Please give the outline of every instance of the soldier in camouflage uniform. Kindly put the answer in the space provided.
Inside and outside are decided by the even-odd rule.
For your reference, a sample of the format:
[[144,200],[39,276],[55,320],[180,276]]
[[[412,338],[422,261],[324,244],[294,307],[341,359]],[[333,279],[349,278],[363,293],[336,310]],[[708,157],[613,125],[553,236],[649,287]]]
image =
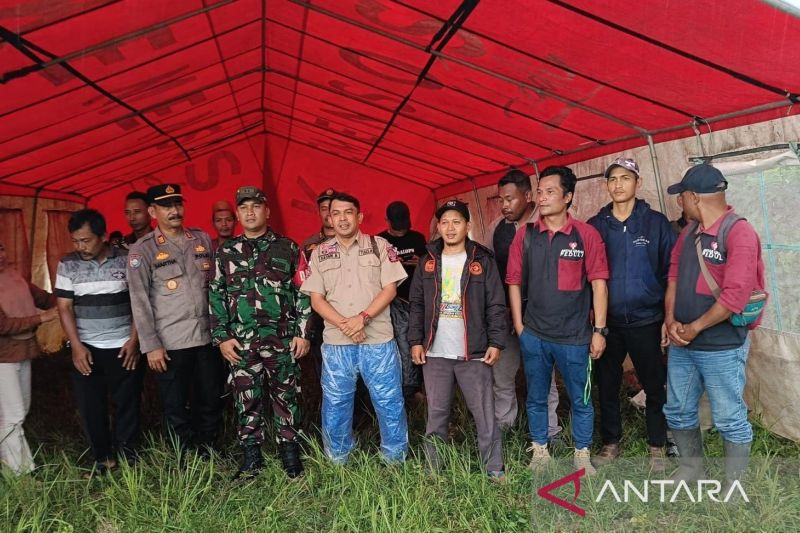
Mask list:
[[244,230],[243,234],[222,244],[217,252],[215,277],[209,285],[209,299],[213,342],[219,346],[223,356],[231,364],[239,429],[239,440],[244,449],[244,461],[235,478],[255,476],[262,467],[261,446],[264,440],[263,417],[262,413],[267,393],[276,429],[276,438],[285,471],[291,479],[303,472],[298,440],[300,417],[297,398],[299,390],[299,369],[296,359],[303,357],[309,350],[306,328],[311,311],[309,297],[298,290],[303,272],[298,269],[300,248],[291,240],[272,232],[267,223],[269,212],[264,194],[258,187],[240,187],[236,195],[237,217]]

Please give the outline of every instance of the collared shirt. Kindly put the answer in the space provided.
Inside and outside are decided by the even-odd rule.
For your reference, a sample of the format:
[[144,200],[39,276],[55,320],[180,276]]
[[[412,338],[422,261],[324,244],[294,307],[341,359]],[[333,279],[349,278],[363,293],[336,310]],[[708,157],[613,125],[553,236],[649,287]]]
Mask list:
[[[765,271],[759,238],[751,224],[743,219],[735,223],[726,234],[724,246],[725,254],[721,254],[717,236],[724,218],[734,214],[731,206],[708,228],[697,227],[697,232],[690,234],[692,225],[687,226],[681,233],[672,253],[668,279],[677,283],[674,313],[675,319],[682,323],[691,323],[710,309],[716,301],[701,271],[694,238],[699,234],[703,259],[711,276],[717,283],[720,289],[719,303],[733,313],[741,313],[754,290],[765,288]],[[712,351],[731,349],[743,345],[748,328],[734,326],[727,320],[703,331],[688,345],[689,349]]]
[[159,348],[175,350],[207,345],[211,342],[208,309],[208,283],[213,276],[213,252],[209,236],[201,230],[193,228],[185,229],[181,244],[173,243],[161,231],[159,227],[133,244],[128,257],[128,276],[130,285],[132,309],[138,332],[142,352],[149,352]]
[[94,260],[83,260],[78,253],[74,252],[64,256],[58,264],[55,291],[57,297],[73,300],[73,308],[78,334],[81,342],[102,349],[120,348],[130,337],[132,317],[126,270],[128,251],[108,245],[106,258],[101,262]]
[[[318,246],[312,253],[310,265],[310,275],[304,282],[301,289],[305,294],[316,293],[324,295],[327,301],[344,317],[352,317],[365,310],[384,287],[391,283],[399,283],[406,279],[407,275],[396,253],[386,240],[380,237],[371,237],[359,231],[355,240],[348,248],[341,244],[336,237],[329,239]],[[389,306],[374,318],[365,329],[367,335],[366,344],[377,344],[387,342],[394,338]],[[323,337],[325,343],[339,345],[353,344],[352,340],[339,330],[337,326],[326,322]],[[377,247],[377,251],[373,247],[373,242]]]
[[[126,250],[130,250],[131,246],[138,241],[139,237],[136,236],[135,232],[132,232],[124,236],[120,247]],[[152,232],[153,230],[149,228],[148,232],[143,237]]]
[[[554,232],[550,231],[540,218],[534,225],[534,231],[528,252],[527,304],[524,319],[525,327],[541,338],[555,343],[577,345],[589,343],[592,335],[589,313],[592,304],[591,281],[610,278],[604,243],[598,231],[593,227],[568,215],[566,225]],[[514,238],[510,250],[506,283],[521,286],[523,250],[526,226],[522,225]]]
[[306,256],[306,260],[310,261],[311,254],[316,247],[321,243],[331,238],[325,235],[323,227],[320,231],[313,234],[304,240],[301,247]]

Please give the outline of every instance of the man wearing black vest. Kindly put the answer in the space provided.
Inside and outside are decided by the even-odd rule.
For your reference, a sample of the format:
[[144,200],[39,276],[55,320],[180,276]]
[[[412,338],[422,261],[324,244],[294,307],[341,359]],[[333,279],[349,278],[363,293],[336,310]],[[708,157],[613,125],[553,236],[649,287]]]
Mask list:
[[[571,402],[572,429],[575,451],[573,463],[576,470],[584,469],[587,476],[596,473],[589,459],[593,428],[593,408],[590,395],[590,361],[599,358],[605,349],[608,268],[604,243],[594,227],[570,217],[568,209],[572,202],[577,181],[575,174],[568,167],[549,167],[542,172],[536,193],[540,216],[536,224],[523,226],[516,234],[510,248],[506,276],[514,328],[519,337],[528,389],[527,407],[532,457],[530,468],[536,470],[545,467],[550,460],[547,435],[547,390],[555,363],[558,367]],[[526,286],[527,304],[523,315],[521,286]],[[594,311],[594,325],[590,321],[590,310]]]
[[[484,245],[494,252],[501,280],[505,282],[510,246],[519,227],[536,221],[537,215],[529,176],[517,169],[512,169],[498,181],[498,192],[502,215],[491,223],[486,233]],[[520,350],[518,337],[512,334],[508,336],[505,348],[499,361],[493,366],[495,414],[501,430],[506,430],[514,424],[518,411],[518,405],[516,391],[516,377],[520,364]],[[553,373],[548,396],[548,439],[553,439],[561,430],[556,412],[559,398]],[[508,305],[508,292],[505,299]]]
[[761,316],[747,324],[740,322],[742,312],[755,291],[766,287],[759,237],[750,223],[739,217],[727,203],[725,193],[728,184],[719,170],[705,163],[689,168],[680,182],[669,187],[668,194],[680,194],[683,209],[689,224],[682,230],[672,253],[665,304],[665,322],[670,343],[667,385],[667,402],[663,411],[680,452],[680,468],[673,479],[691,482],[704,478],[703,447],[697,406],[704,389],[708,392],[713,421],[723,439],[727,483],[740,479],[748,464],[753,433],[743,395],[746,375],[745,370],[750,342],[748,330],[757,327]]

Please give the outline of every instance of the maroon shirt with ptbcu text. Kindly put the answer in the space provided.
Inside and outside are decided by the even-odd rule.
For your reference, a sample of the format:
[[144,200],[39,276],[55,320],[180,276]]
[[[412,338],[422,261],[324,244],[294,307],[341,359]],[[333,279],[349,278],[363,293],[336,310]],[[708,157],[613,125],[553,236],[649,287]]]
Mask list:
[[[679,236],[672,253],[668,279],[677,284],[674,311],[675,320],[684,324],[689,324],[707,312],[716,301],[701,271],[694,238],[700,234],[701,254],[710,274],[721,290],[718,302],[733,313],[741,313],[754,290],[765,288],[765,277],[759,237],[750,223],[741,219],[732,226],[725,237],[724,255],[717,239],[720,227],[725,217],[734,215],[733,209],[729,206],[725,213],[707,229],[698,226],[697,233],[692,233],[693,224],[686,226]],[[727,320],[701,332],[687,347],[692,350],[717,351],[737,348],[745,342],[748,327],[736,327]],[[760,316],[757,321],[749,326],[751,330],[761,322]]]
[[[592,335],[592,326],[589,319],[592,302],[591,282],[595,280],[608,280],[609,272],[604,242],[595,228],[568,215],[566,224],[556,232],[549,231],[541,219],[533,223],[534,230],[528,252],[527,304],[523,320],[525,328],[542,339],[559,344],[581,345],[590,343]],[[521,285],[523,246],[527,224],[519,228],[510,247],[506,278],[508,284]]]

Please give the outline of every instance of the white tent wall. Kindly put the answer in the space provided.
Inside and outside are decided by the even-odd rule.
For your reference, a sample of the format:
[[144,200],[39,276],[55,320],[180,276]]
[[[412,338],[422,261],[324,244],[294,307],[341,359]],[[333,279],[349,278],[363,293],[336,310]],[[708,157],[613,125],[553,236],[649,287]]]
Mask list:
[[[748,363],[748,380],[745,393],[748,404],[768,429],[774,433],[800,442],[800,410],[796,409],[800,394],[800,278],[796,274],[800,269],[800,232],[797,225],[795,212],[800,192],[800,166],[770,176],[771,182],[780,181],[768,190],[759,192],[757,183],[759,176],[754,174],[730,175],[729,201],[739,213],[751,220],[761,236],[771,299],[763,325],[754,332]],[[675,197],[666,195],[666,186],[679,181],[691,164],[691,158],[767,146],[800,140],[800,117],[788,117],[656,144],[654,148],[661,182],[663,207],[659,199],[651,150],[647,145],[634,149],[569,165],[579,178],[601,174],[616,157],[631,157],[638,162],[643,180],[640,196],[656,210],[664,211],[671,221],[681,216]],[[437,205],[453,197],[469,203],[473,221],[472,238],[483,242],[485,230],[500,213],[496,186],[489,186],[452,196],[437,198]],[[579,180],[572,209],[573,216],[585,221],[610,201],[602,177]],[[779,152],[761,152],[713,162],[731,174],[744,171],[735,170],[737,162],[770,159]],[[767,235],[765,224],[768,219],[773,234]],[[539,163],[540,170],[546,167],[546,163]]]

